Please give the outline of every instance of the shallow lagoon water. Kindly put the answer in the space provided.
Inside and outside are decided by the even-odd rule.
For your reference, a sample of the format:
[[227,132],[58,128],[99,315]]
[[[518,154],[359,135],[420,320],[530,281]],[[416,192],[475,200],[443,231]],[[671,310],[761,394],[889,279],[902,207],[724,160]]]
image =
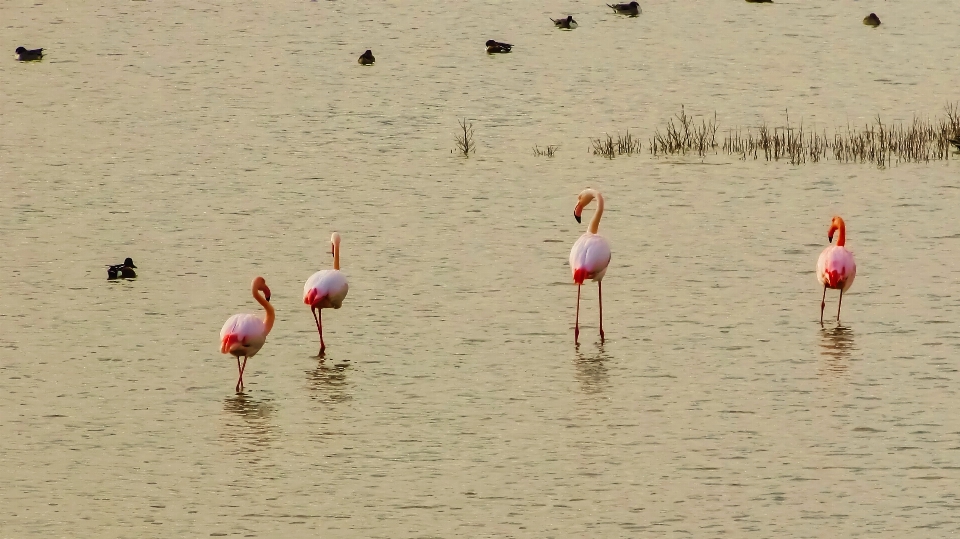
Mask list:
[[[66,4],[5,3],[1,42],[47,49],[42,63],[0,62],[2,293],[0,299],[0,459],[3,463],[2,536],[333,536],[337,537],[940,536],[957,531],[960,423],[955,416],[959,237],[957,161],[893,166],[770,163],[717,156],[653,159],[646,154],[609,161],[588,154],[589,138],[628,129],[645,140],[676,111],[717,115],[723,129],[789,117],[821,129],[936,114],[956,95],[960,6],[948,1],[883,4],[700,2],[643,6],[643,16],[628,19],[586,2],[465,4],[300,2],[228,4],[154,1],[113,4],[79,1]],[[614,250],[605,281],[605,344],[597,342],[595,285],[583,288],[581,347],[572,345],[575,293],[565,259],[583,229],[571,216],[577,193],[588,184],[604,192],[608,205],[600,228]],[[217,352],[219,326],[234,312],[257,312],[248,285],[258,273],[270,284],[278,321],[263,350],[248,363],[245,394],[234,394],[235,363]],[[820,290],[812,272],[833,213],[844,215],[859,274],[844,302],[841,326],[817,324]],[[342,234],[342,265],[352,287],[342,310],[325,313],[326,359],[318,361],[315,325],[300,296],[304,279],[331,264],[327,241],[333,229]],[[479,149],[468,161],[451,155],[458,116],[473,120]],[[130,255],[141,269],[136,281],[106,282],[105,267]],[[555,31],[548,18],[571,13],[581,25],[573,32]],[[514,43],[512,55],[484,55],[486,38]],[[535,158],[533,145],[560,144],[557,158]],[[871,10],[885,22],[874,30],[859,22]],[[360,67],[355,58],[369,47],[377,65]]]

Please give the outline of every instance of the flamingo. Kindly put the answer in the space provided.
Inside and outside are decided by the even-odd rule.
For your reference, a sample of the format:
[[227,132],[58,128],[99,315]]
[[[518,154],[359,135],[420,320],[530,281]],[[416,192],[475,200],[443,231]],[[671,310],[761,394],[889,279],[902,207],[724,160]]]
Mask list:
[[[242,377],[247,359],[254,356],[263,346],[267,336],[273,327],[275,319],[275,311],[269,302],[271,293],[263,277],[258,276],[251,282],[252,294],[255,300],[263,306],[266,312],[264,320],[252,314],[235,314],[227,320],[220,332],[221,346],[221,353],[229,353],[237,358],[239,377],[236,387],[236,391],[240,391],[243,386]],[[239,362],[242,355],[243,363]]]
[[305,283],[303,300],[305,304],[309,305],[314,316],[320,338],[320,348],[319,357],[323,355],[325,348],[322,333],[322,308],[329,308],[339,309],[348,291],[348,283],[346,278],[340,270],[340,235],[334,231],[331,237],[331,253],[334,257],[332,270],[322,270],[313,274]]
[[578,285],[577,310],[575,326],[575,343],[578,344],[579,328],[579,317],[580,287],[585,279],[592,279],[598,283],[598,287],[600,311],[600,337],[602,342],[604,338],[604,334],[602,326],[602,292],[601,281],[606,271],[611,258],[611,250],[609,244],[605,238],[597,233],[604,206],[603,196],[598,191],[588,188],[579,194],[574,213],[577,222],[581,223],[581,212],[593,199],[597,198],[597,209],[590,223],[587,231],[576,241],[571,250],[569,260],[574,280]]
[[820,323],[823,324],[823,313],[825,306],[825,296],[827,288],[840,290],[840,299],[838,303],[837,321],[840,321],[840,307],[842,303],[842,295],[853,283],[856,273],[856,265],[852,253],[845,248],[845,223],[841,217],[835,215],[832,219],[828,234],[828,239],[832,244],[834,232],[839,230],[839,237],[836,245],[827,247],[820,255],[817,264],[817,277],[824,287],[821,305],[821,314]]

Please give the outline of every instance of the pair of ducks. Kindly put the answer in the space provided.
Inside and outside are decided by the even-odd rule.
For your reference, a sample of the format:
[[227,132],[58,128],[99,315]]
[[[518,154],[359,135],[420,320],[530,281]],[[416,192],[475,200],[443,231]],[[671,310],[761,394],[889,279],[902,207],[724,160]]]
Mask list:
[[[614,10],[614,13],[631,16],[637,16],[642,12],[637,1],[633,1],[628,3],[612,4],[607,4],[607,6]],[[551,19],[555,26],[562,29],[574,29],[578,27],[578,23],[572,18],[574,17],[568,15],[565,19]]]
[[[606,4],[617,13],[622,15],[637,16],[642,12],[637,1],[633,1],[628,3],[612,4]],[[493,40],[488,40],[485,44],[487,54],[509,53],[512,52],[513,44],[504,43]],[[551,18],[551,20],[557,28],[571,30],[578,27],[578,23],[573,19],[572,15],[568,15],[566,18],[556,19]]]
[[15,50],[16,56],[17,61],[36,61],[42,59],[43,53],[43,49],[42,48],[31,50],[25,49],[27,48],[21,46]]
[[112,265],[108,265],[108,280],[114,280],[119,278],[128,279],[136,278],[137,275],[133,268],[138,268],[135,266],[131,258],[127,257],[122,264]]

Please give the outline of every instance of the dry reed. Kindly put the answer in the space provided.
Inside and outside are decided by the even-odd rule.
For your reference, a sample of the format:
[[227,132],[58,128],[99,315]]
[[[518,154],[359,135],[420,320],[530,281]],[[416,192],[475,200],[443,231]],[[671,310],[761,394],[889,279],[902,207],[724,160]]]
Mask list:
[[459,133],[455,136],[456,146],[456,153],[463,155],[465,157],[469,157],[471,152],[475,153],[476,148],[473,139],[474,130],[472,124],[465,118],[462,120],[457,120],[463,133]]
[[605,139],[598,138],[591,140],[592,146],[592,153],[595,155],[600,155],[609,159],[613,159],[617,155],[632,155],[641,151],[641,142],[633,138],[628,129],[625,135],[621,135],[618,133],[616,141],[608,134]]
[[786,160],[794,164],[823,161],[832,156],[836,161],[846,163],[872,163],[879,167],[886,167],[892,164],[950,159],[950,139],[960,135],[960,104],[947,104],[945,117],[933,120],[914,117],[910,123],[886,124],[878,114],[873,122],[858,128],[848,125],[845,131],[837,131],[831,139],[824,130],[821,134],[815,131],[805,132],[802,121],[798,127],[791,127],[788,113],[786,119],[786,126],[770,128],[764,121],[756,130],[739,128],[728,131],[722,146],[723,151],[731,155],[737,155],[742,159],[759,159],[761,154],[766,161]]
[[656,156],[660,155],[681,154],[696,152],[702,159],[707,152],[716,148],[716,134],[718,126],[715,113],[713,119],[709,121],[702,119],[698,125],[693,118],[685,114],[685,108],[681,105],[681,112],[675,115],[676,123],[672,117],[668,122],[665,133],[661,134],[658,128],[650,142],[650,153]]
[[543,156],[550,157],[554,157],[556,152],[559,147],[558,145],[550,145],[546,146],[546,149],[541,150],[536,144],[533,150],[535,156],[539,157]]

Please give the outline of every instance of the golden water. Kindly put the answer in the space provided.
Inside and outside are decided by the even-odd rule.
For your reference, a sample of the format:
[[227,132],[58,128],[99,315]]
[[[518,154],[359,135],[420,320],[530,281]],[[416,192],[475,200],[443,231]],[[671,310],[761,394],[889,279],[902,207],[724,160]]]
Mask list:
[[[655,160],[645,154],[608,161],[588,154],[589,138],[629,130],[644,141],[676,111],[718,114],[722,129],[790,116],[823,129],[938,114],[960,84],[959,4],[951,1],[746,3],[737,1],[647,2],[640,18],[617,17],[599,2],[243,2],[75,2],[0,2],[0,40],[11,56],[0,62],[0,276],[0,537],[194,537],[198,536],[321,537],[938,537],[957,532],[960,465],[960,421],[956,412],[960,233],[957,161],[895,166],[742,162],[723,155]],[[604,282],[606,344],[597,343],[595,285],[583,287],[581,347],[573,347],[574,289],[565,258],[583,229],[571,216],[578,191],[589,185],[604,191],[608,207],[599,230],[612,244],[613,260]],[[279,318],[264,348],[248,365],[244,395],[234,394],[235,362],[219,353],[218,330],[229,314],[257,311],[248,287],[255,274],[266,277]],[[842,327],[821,329],[814,267],[833,213],[844,215],[859,274],[844,302]],[[342,264],[351,288],[342,310],[325,312],[326,361],[320,362],[314,321],[299,297],[306,277],[331,264],[327,240],[334,229],[343,235]],[[468,161],[450,154],[459,117],[473,120],[479,150]],[[130,255],[141,269],[136,281],[106,282],[105,267]],[[12,51],[19,44],[48,52],[40,63],[17,63]],[[512,55],[484,55],[487,38],[515,44]],[[548,19],[571,13],[581,27],[557,32]],[[554,159],[533,157],[533,145],[560,144]],[[355,58],[369,47],[377,65],[361,68]],[[874,30],[860,21],[871,10],[884,22]]]

